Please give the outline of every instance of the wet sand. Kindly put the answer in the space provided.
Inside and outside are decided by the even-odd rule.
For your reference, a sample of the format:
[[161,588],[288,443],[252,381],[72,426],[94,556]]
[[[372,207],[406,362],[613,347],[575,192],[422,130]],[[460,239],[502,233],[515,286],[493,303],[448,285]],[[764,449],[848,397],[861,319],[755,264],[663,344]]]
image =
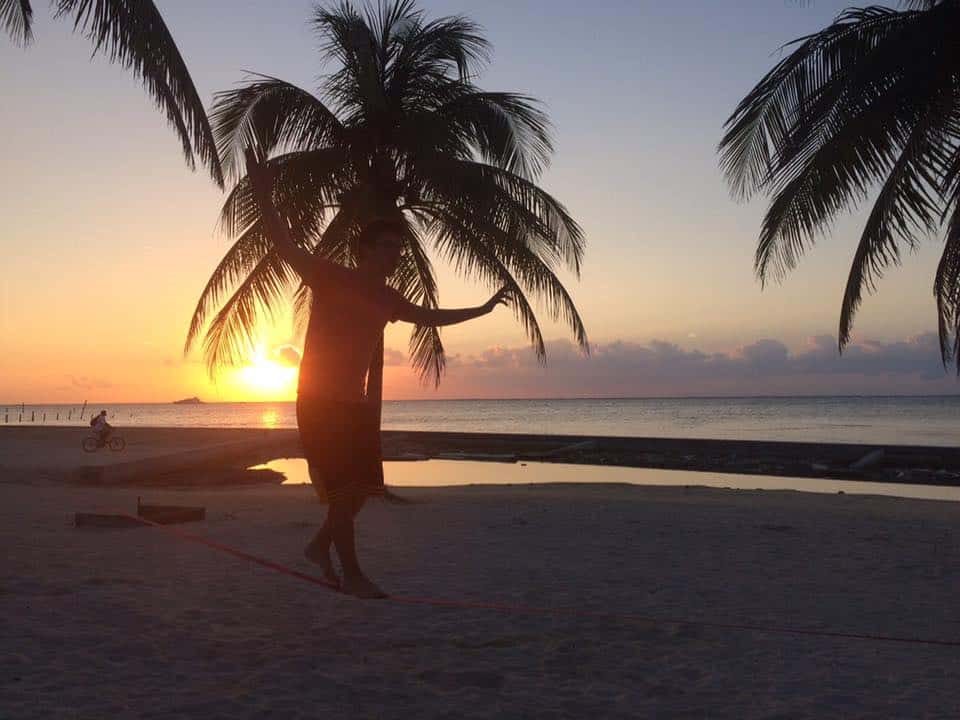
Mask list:
[[[309,573],[300,552],[324,510],[307,486],[255,486],[184,491],[0,483],[0,638],[0,718],[314,718],[337,712],[342,717],[424,718],[699,717],[722,718],[952,718],[960,714],[960,648],[728,631],[682,625],[426,607],[379,601],[360,602],[148,528],[117,530],[74,529],[72,512],[135,508],[137,494],[152,502],[207,506],[207,521],[181,527]],[[411,504],[371,503],[361,517],[360,551],[371,575],[394,594],[696,619],[960,640],[959,504],[866,496],[611,485],[534,485],[403,489]]]

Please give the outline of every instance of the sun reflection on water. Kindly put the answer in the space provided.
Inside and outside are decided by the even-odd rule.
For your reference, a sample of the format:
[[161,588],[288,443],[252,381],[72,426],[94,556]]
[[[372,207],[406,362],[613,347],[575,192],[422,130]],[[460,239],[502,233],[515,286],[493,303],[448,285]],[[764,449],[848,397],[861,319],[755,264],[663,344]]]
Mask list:
[[279,414],[277,410],[273,409],[268,409],[263,412],[261,416],[261,423],[264,427],[271,428],[277,427],[279,423]]

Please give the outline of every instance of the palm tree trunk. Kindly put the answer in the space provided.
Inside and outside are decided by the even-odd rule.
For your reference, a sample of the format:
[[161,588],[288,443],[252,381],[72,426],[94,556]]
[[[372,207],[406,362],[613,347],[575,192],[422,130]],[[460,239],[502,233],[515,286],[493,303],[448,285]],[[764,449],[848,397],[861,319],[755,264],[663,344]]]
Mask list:
[[[384,338],[382,334],[374,352],[368,370],[366,390],[367,402],[374,404],[378,428],[382,419],[383,376],[384,362]],[[408,501],[385,488],[384,499],[389,502],[404,503]]]
[[377,421],[379,426],[382,416],[383,379],[384,359],[384,338],[382,333],[375,349],[368,368],[368,372],[366,389],[367,401],[375,405]]

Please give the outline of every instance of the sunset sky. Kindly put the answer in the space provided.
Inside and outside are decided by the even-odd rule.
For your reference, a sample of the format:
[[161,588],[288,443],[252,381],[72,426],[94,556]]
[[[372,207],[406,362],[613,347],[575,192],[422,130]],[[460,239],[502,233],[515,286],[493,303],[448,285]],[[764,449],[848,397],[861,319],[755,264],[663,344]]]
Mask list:
[[[478,83],[485,88],[530,93],[545,102],[555,126],[557,153],[543,182],[584,226],[588,245],[582,279],[565,278],[585,320],[594,350],[590,359],[577,355],[563,327],[545,322],[551,362],[540,368],[508,310],[443,333],[452,364],[441,388],[421,387],[406,364],[408,325],[388,327],[387,398],[800,394],[954,394],[960,387],[939,361],[932,280],[941,244],[933,238],[882,281],[879,294],[867,299],[856,324],[855,347],[838,358],[835,341],[840,299],[863,214],[843,220],[780,286],[759,287],[751,267],[764,201],[739,206],[731,199],[718,168],[716,150],[723,122],[737,102],[776,60],[778,45],[824,26],[849,3],[822,0],[682,1],[599,0],[588,4],[571,0],[422,0],[429,16],[465,13],[481,24],[494,47],[493,63]],[[0,303],[0,402],[163,401],[194,395],[210,400],[292,399],[296,371],[271,363],[277,347],[300,344],[287,318],[264,330],[262,357],[249,367],[208,379],[199,350],[184,359],[182,349],[188,322],[203,285],[229,243],[213,229],[223,195],[202,171],[187,170],[175,136],[131,74],[90,55],[90,44],[37,2],[36,42],[26,50],[0,38],[0,146],[3,150]],[[255,70],[313,89],[323,66],[307,22],[311,1],[201,0],[190,2],[158,1],[205,100]],[[477,305],[488,297],[489,289],[465,284],[440,265],[441,303],[445,306]]]

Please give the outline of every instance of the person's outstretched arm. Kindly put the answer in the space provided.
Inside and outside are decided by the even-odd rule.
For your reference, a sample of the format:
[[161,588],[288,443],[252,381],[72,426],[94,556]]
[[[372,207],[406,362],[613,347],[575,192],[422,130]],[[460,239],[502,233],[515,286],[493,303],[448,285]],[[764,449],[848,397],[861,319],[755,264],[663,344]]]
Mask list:
[[326,271],[327,276],[350,271],[337,264],[324,258],[314,255],[295,242],[290,235],[288,228],[281,218],[272,200],[272,172],[258,160],[252,148],[247,147],[245,153],[247,171],[268,239],[273,243],[280,256],[295,269],[298,274],[308,283],[320,272]]
[[404,300],[400,305],[396,315],[396,319],[422,326],[446,326],[461,323],[490,313],[500,304],[506,305],[510,300],[512,291],[505,287],[500,290],[483,305],[471,308],[453,309],[436,309],[419,306]]

